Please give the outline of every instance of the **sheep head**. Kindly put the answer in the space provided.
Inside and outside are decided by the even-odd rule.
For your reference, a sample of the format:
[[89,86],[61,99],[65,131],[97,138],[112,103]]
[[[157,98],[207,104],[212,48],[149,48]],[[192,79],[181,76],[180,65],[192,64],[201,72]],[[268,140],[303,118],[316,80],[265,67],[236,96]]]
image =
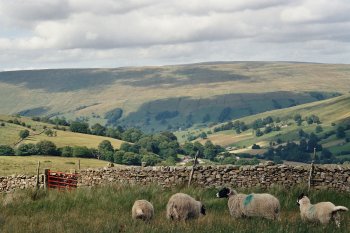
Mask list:
[[228,188],[225,187],[221,189],[216,195],[217,198],[228,198],[229,196],[237,194],[238,193],[234,190],[231,190]]
[[303,193],[299,195],[297,201],[297,205],[300,206],[302,204],[306,204],[310,203],[310,201],[308,197]]

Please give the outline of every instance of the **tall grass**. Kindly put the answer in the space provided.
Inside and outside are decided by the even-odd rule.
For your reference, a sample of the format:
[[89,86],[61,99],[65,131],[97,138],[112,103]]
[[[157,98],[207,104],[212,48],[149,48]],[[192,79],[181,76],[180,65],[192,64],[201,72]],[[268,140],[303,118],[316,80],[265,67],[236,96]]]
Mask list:
[[[296,198],[300,192],[305,191],[301,187],[288,190],[281,188],[274,188],[267,191],[279,197],[282,208],[282,221],[278,222],[257,218],[249,218],[236,220],[230,217],[227,206],[227,200],[214,198],[217,190],[211,189],[177,187],[173,189],[163,189],[158,186],[110,186],[86,189],[79,189],[71,192],[43,191],[36,194],[31,191],[24,191],[17,193],[11,203],[0,209],[0,232],[31,232],[35,233],[46,232],[147,232],[189,232],[193,233],[200,232],[288,232],[292,233],[299,232],[350,232],[350,216],[348,212],[342,214],[343,219],[341,229],[336,229],[334,224],[325,227],[315,224],[303,223],[300,219],[299,210],[296,204]],[[207,215],[199,219],[186,222],[171,222],[165,218],[165,209],[169,197],[176,192],[182,192],[187,193],[206,204]],[[147,199],[153,203],[155,210],[155,218],[149,223],[131,220],[131,208],[135,199]],[[348,193],[339,193],[332,191],[313,191],[310,196],[312,202],[329,201],[350,207],[350,197]],[[245,192],[261,192],[257,189],[245,190]],[[1,203],[5,197],[3,196],[0,200]]]

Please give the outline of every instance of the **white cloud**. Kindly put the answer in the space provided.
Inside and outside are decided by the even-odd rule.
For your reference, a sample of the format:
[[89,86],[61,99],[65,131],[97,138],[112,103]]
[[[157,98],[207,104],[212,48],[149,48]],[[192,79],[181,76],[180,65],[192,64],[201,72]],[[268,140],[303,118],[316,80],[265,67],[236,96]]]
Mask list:
[[347,13],[350,9],[350,3],[346,0],[320,1],[308,0],[242,0],[238,1],[224,0],[180,0],[176,1],[142,0],[38,0],[31,1],[16,0],[0,0],[0,43],[0,69],[9,69],[13,67],[60,67],[99,66],[103,67],[114,66],[195,62],[210,60],[299,60],[337,62],[349,62],[350,17]]

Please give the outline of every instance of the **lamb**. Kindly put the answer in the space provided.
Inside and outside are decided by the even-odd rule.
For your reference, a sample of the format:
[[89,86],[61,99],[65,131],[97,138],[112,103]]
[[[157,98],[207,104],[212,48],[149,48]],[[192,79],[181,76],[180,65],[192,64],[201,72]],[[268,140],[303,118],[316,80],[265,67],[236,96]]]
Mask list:
[[335,221],[336,226],[339,228],[340,226],[340,216],[339,212],[342,211],[348,211],[348,208],[347,208],[343,206],[335,206],[333,203],[329,202],[320,202],[316,204],[311,204],[310,200],[303,192],[298,198],[297,203],[300,207],[301,220],[306,221],[315,222],[319,222],[324,225],[325,225],[329,223],[331,219]]
[[280,220],[280,204],[278,199],[272,195],[267,193],[257,194],[253,193],[248,195],[244,194],[239,194],[234,190],[231,191],[229,188],[224,188],[215,195],[219,198],[229,198],[228,202],[229,214],[235,218],[246,217],[262,217],[267,219],[276,220]]
[[202,215],[206,215],[206,211],[205,207],[200,201],[196,201],[195,199],[188,195],[183,193],[177,193],[173,195],[172,195],[169,200],[167,206],[167,218],[173,220],[184,220],[195,219],[201,216]]
[[152,204],[146,200],[136,200],[132,208],[132,218],[135,219],[141,219],[145,221],[149,221],[153,218],[154,214],[154,209]]

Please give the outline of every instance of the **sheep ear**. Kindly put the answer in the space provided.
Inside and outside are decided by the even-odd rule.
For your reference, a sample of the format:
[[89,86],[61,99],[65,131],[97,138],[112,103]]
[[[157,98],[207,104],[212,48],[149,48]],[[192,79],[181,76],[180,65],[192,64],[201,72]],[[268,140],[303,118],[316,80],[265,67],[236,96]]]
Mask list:
[[302,199],[305,195],[303,194],[305,193],[301,193],[298,197],[298,200]]

